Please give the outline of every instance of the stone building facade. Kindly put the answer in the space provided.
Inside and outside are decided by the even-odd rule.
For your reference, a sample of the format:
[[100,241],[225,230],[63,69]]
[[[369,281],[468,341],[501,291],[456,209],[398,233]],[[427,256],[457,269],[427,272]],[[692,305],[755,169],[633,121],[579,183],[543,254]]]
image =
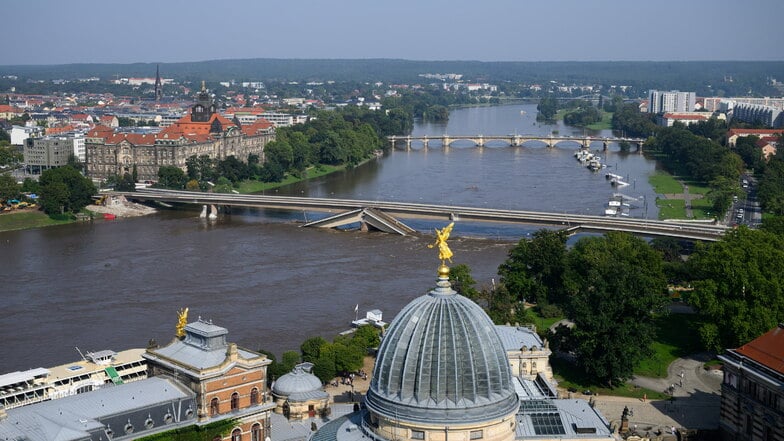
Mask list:
[[213,159],[222,160],[232,155],[245,162],[250,154],[256,154],[262,162],[266,143],[275,139],[273,124],[263,119],[258,120],[252,124],[242,125],[236,120],[230,120],[216,112],[216,105],[203,85],[196,103],[191,109],[190,113],[156,134],[123,133],[105,126],[98,126],[86,135],[86,154],[87,176],[93,179],[101,180],[113,175],[132,173],[135,165],[138,179],[156,181],[158,177],[158,169],[162,166],[175,166],[185,170],[187,157],[206,155]]
[[719,422],[723,440],[756,440],[767,441],[784,440],[784,323],[779,325],[756,339],[736,349],[730,349],[719,357],[724,363],[724,377],[721,389],[722,393],[720,418]]
[[247,440],[252,441],[264,441],[270,432],[270,414],[274,406],[266,387],[267,367],[272,362],[264,355],[244,349],[226,341],[227,330],[210,322],[200,320],[184,326],[185,336],[182,340],[176,339],[165,347],[148,349],[143,356],[148,362],[149,376],[167,376],[176,378],[196,394],[196,420],[199,425],[229,419],[237,422],[224,440],[229,441]]

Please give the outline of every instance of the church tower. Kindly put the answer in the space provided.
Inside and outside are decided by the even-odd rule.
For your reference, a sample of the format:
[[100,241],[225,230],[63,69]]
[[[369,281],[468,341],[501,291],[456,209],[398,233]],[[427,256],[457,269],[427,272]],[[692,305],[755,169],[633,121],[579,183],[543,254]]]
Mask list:
[[212,99],[205,86],[204,80],[202,82],[201,90],[198,95],[196,104],[192,107],[191,114],[191,122],[207,122],[216,111],[216,107]]
[[156,76],[154,88],[155,98],[156,101],[160,101],[162,97],[162,84],[160,75],[159,70],[159,65],[156,65]]

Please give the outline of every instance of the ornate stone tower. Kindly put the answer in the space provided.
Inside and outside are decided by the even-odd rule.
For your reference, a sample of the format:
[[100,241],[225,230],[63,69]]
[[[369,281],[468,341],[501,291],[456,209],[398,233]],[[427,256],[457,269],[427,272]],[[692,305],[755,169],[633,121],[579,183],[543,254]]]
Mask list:
[[191,116],[191,122],[205,122],[209,121],[211,116],[216,112],[216,107],[212,99],[205,86],[204,80],[202,83],[201,89],[197,97],[197,103],[192,107]]

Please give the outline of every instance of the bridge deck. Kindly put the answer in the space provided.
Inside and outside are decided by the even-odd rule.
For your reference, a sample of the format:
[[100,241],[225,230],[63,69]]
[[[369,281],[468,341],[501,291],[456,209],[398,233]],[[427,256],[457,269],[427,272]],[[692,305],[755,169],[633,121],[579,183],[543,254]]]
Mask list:
[[573,227],[582,231],[622,231],[649,236],[668,236],[686,239],[715,241],[719,239],[729,227],[723,225],[679,222],[671,222],[645,219],[621,218],[515,210],[494,209],[385,201],[372,201],[343,199],[206,193],[155,189],[145,189],[131,193],[120,193],[131,199],[194,204],[209,204],[305,211],[325,212],[338,214],[353,210],[374,209],[395,217],[474,221],[549,225],[564,228]]

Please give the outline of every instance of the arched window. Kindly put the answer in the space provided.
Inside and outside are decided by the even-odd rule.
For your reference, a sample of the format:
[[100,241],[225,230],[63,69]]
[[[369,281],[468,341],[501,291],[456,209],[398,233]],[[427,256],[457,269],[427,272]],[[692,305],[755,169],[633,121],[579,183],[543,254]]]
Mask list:
[[211,401],[210,406],[210,416],[215,416],[219,414],[219,399],[214,397]]
[[259,403],[258,399],[259,399],[258,389],[254,387],[251,391],[250,396],[250,403],[251,405],[255,405]]
[[231,441],[242,441],[242,437],[241,430],[239,429],[234,429],[231,434]]
[[236,392],[231,395],[231,410],[234,411],[239,409],[239,394]]
[[258,422],[252,426],[251,431],[251,441],[261,441],[263,440],[262,435],[261,426]]

